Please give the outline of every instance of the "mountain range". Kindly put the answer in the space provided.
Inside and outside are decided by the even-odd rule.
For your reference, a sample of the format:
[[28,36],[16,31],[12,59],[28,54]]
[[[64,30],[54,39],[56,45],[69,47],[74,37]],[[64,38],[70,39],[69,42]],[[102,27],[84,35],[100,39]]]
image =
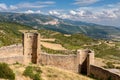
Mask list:
[[0,15],[0,22],[14,22],[25,25],[30,26],[31,26],[35,29],[46,29],[60,32],[65,34],[69,34],[82,33],[88,36],[95,38],[110,39],[119,38],[120,34],[120,28],[112,26],[107,26],[91,23],[84,22],[80,21],[74,21],[66,19],[61,19],[57,17],[49,15],[37,14],[31,14],[17,13],[1,12]]

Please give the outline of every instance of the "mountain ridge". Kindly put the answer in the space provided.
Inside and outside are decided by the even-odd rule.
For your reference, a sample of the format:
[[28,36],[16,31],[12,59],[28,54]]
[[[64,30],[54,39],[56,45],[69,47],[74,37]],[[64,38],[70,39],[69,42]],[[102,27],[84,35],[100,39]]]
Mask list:
[[0,21],[2,22],[6,21],[7,22],[14,22],[22,24],[29,26],[31,26],[36,29],[46,29],[60,32],[65,34],[69,34],[82,33],[93,38],[97,38],[108,39],[115,38],[115,37],[120,35],[120,28],[112,26],[107,26],[91,23],[84,22],[80,21],[74,21],[66,19],[61,19],[57,17],[49,15],[37,14],[33,14],[17,13],[0,13]]

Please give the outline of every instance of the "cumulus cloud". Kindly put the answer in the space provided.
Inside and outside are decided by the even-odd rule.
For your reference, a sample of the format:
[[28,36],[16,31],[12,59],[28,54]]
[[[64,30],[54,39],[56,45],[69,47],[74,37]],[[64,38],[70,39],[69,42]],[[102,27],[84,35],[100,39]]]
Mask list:
[[75,2],[73,4],[75,5],[84,6],[92,4],[98,2],[100,0],[75,0]]
[[75,15],[77,14],[76,11],[72,10],[70,10],[70,14]]
[[3,10],[7,10],[8,9],[6,4],[2,3],[0,3],[0,10],[2,11]]
[[107,5],[100,7],[102,6],[98,7],[82,7],[75,9],[67,11],[61,11],[63,12],[58,11],[48,12],[52,15],[56,16],[60,18],[67,19],[82,21],[95,23],[109,25],[117,25],[119,24],[120,26],[119,20],[120,22],[120,3],[116,3],[118,4],[113,4],[110,6],[111,5]]
[[63,10],[50,10],[49,13],[49,15],[53,15],[60,18],[64,19],[68,19],[72,16],[64,12],[66,11]]
[[55,10],[52,10],[48,12],[50,13],[48,14],[53,15],[57,15],[55,16],[60,15],[61,15],[60,12],[59,12]]
[[24,12],[28,14],[34,13],[35,12],[31,10],[27,10],[27,11]]
[[39,13],[43,13],[39,10],[35,11],[31,10],[28,10],[22,13],[30,14],[37,13],[38,14]]
[[18,7],[13,5],[10,5],[10,10],[14,10],[18,9]]

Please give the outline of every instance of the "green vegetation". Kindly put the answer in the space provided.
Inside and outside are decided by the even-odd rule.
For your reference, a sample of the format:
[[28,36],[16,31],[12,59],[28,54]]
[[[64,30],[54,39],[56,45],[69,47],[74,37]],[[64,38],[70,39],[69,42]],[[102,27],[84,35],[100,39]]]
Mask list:
[[34,80],[44,80],[41,78],[41,74],[42,72],[40,68],[41,67],[30,66],[26,67],[26,68],[23,74],[25,76],[27,76]]
[[42,36],[42,37],[47,38],[54,38],[57,40],[53,43],[63,44],[61,45],[70,50],[78,49],[82,48],[82,47],[84,44],[89,45],[98,43],[98,41],[87,36],[83,34],[78,33],[80,34],[73,34],[69,36],[65,36],[65,35],[58,32],[47,30],[39,30],[39,31]]
[[3,46],[9,45],[17,43],[20,43],[22,39],[21,40],[22,36],[21,32],[18,31],[20,30],[31,29],[31,28],[26,26],[15,23],[10,23],[6,22],[8,23],[4,22],[0,22],[0,47]]
[[87,46],[83,48],[88,48],[94,50],[95,52],[95,56],[97,57],[111,59],[109,58],[114,59],[118,59],[119,60],[120,55],[119,51],[120,51],[116,46],[112,46],[112,47],[104,43],[102,43],[98,45],[88,46]]
[[78,49],[82,48],[82,47],[84,44],[89,45],[93,44],[91,43],[95,43],[98,41],[91,39],[93,38],[90,38],[82,34],[74,34],[70,36],[68,36],[68,37],[61,34],[62,35],[59,35],[55,36],[56,40],[56,43],[62,44],[65,48],[70,49]]
[[15,75],[12,70],[13,69],[10,69],[8,65],[5,63],[0,63],[0,78],[8,79],[11,80],[15,80]]
[[[65,35],[60,33],[48,30],[39,30],[39,31],[42,36],[42,37],[47,38],[54,38],[56,39],[55,42],[51,42],[54,43],[62,44],[62,46],[69,50],[73,50],[76,51],[78,49],[82,49],[80,48],[86,49],[90,49],[94,51],[95,51],[95,56],[100,58],[109,59],[120,60],[120,52],[119,54],[120,50],[120,48],[119,50],[120,45],[116,43],[120,43],[120,42],[114,42],[115,46],[109,46],[105,41],[105,40],[92,39],[92,38],[85,36],[87,35],[79,34],[73,34],[69,36],[65,36]],[[52,54],[57,53],[59,53],[63,54],[63,52],[61,53],[62,52],[58,51],[59,52],[45,48],[42,48],[43,50],[49,53],[54,53]]]
[[[120,66],[116,65],[115,66],[115,62],[106,62],[106,65],[102,67],[109,69],[109,68],[113,68],[120,69]],[[118,62],[118,64],[119,64],[119,63]]]
[[108,62],[107,61],[106,66],[102,66],[105,68],[115,68],[115,67],[112,62]]
[[50,54],[62,54],[66,55],[71,54],[76,54],[76,51],[64,50],[54,50],[47,48],[46,48],[42,46],[43,53],[44,52],[46,52]]
[[[54,38],[56,39],[55,42],[51,42],[53,43],[57,43],[60,44],[67,49],[71,51],[76,51],[78,49],[82,49],[80,48],[87,49],[85,48],[90,49],[95,51],[95,56],[98,57],[108,59],[120,60],[120,52],[119,54],[120,50],[120,46],[120,42],[114,42],[115,44],[115,46],[110,46],[105,43],[105,40],[99,40],[93,39],[85,35],[78,33],[80,34],[74,34],[67,36],[65,36],[65,35],[58,32],[42,29],[40,30],[39,31],[41,35],[41,37],[46,38]],[[31,29],[33,28],[29,27],[19,24],[15,23],[10,23],[0,22],[0,47],[3,46],[9,45],[17,43],[21,43],[22,41],[22,37],[21,32],[18,31],[20,30]],[[43,47],[42,46],[42,50],[49,53],[55,54],[59,53],[57,54],[69,54],[65,52],[67,51],[57,51]],[[75,53],[73,52],[68,52],[73,54]]]

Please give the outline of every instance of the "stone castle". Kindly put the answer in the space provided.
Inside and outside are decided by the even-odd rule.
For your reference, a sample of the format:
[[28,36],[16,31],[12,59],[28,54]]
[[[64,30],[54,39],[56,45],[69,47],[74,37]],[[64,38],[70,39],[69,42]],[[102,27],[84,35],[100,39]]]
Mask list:
[[88,75],[90,70],[89,71],[90,67],[90,64],[94,64],[94,52],[89,50],[79,50],[77,51],[77,55],[55,55],[45,54],[41,54],[40,43],[40,37],[39,33],[35,32],[24,32],[23,37],[23,53],[24,57],[23,58],[24,64],[27,64],[32,63],[36,64],[51,65],[61,67],[61,68],[71,70],[75,72],[81,72]]
[[[104,80],[108,80],[110,78],[112,80],[120,80],[120,76],[116,74],[110,72],[102,68],[98,67],[94,65],[94,52],[90,50],[77,50],[76,56],[75,54],[69,55],[53,54],[49,54],[41,51],[40,40],[40,34],[38,32],[30,31],[25,31],[23,34],[23,44],[21,45],[14,45],[6,47],[4,47],[0,48],[0,62],[5,62],[11,64],[18,62],[26,65],[30,63],[37,64],[48,65],[57,67],[63,69],[71,71],[78,73],[84,74],[89,76],[91,75],[98,78],[99,79]],[[4,56],[4,55],[8,55],[9,56]]]

